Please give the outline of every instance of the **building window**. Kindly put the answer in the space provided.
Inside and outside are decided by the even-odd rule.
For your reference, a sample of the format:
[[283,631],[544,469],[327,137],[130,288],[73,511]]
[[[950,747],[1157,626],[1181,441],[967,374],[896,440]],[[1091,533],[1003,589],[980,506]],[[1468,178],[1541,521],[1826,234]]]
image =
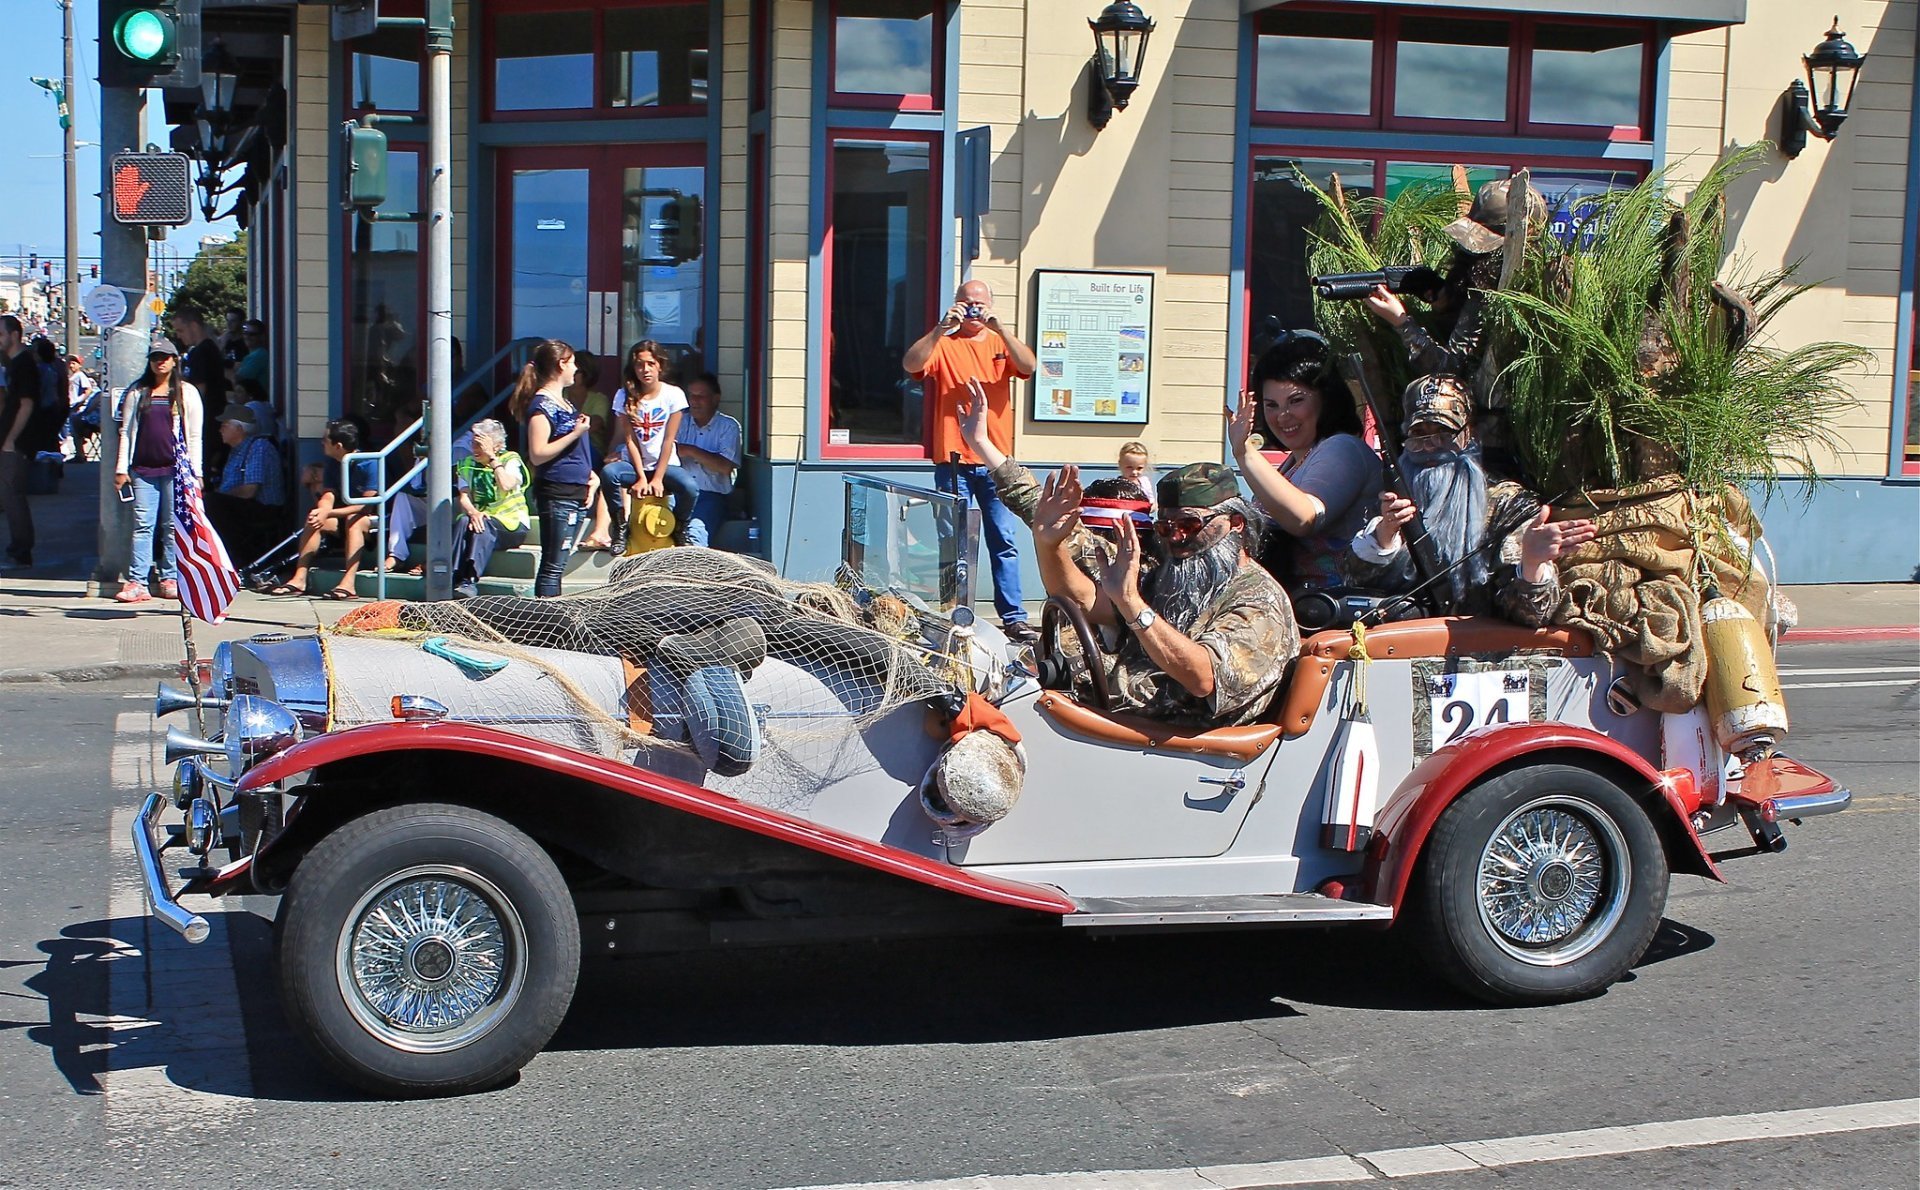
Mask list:
[[1256,106],[1265,111],[1364,117],[1374,112],[1377,18],[1368,14],[1308,12],[1292,16],[1276,32],[1259,34]]
[[901,368],[905,351],[935,320],[934,278],[936,255],[929,219],[938,194],[932,136],[888,139],[837,137],[830,144],[829,277],[828,384],[825,447],[910,447],[917,457],[923,434],[921,389]]
[[837,0],[833,7],[832,46],[832,76],[835,101],[862,106],[881,106],[926,111],[938,106],[934,98],[939,92],[940,37],[937,0]]
[[705,108],[708,92],[709,9],[702,3],[625,0],[558,10],[526,0],[501,0],[489,17],[487,59],[491,112],[521,118],[563,114],[685,114]]
[[507,13],[497,14],[494,24],[494,110],[503,112],[589,108],[593,102],[593,13],[582,11]]
[[708,12],[706,4],[675,4],[643,9],[611,10],[605,14],[605,96],[607,105],[615,108],[704,106],[708,98]]
[[1565,25],[1542,22],[1535,25],[1527,92],[1530,124],[1639,129],[1643,124],[1643,81],[1649,72],[1647,39],[1644,32],[1632,26]]
[[[1321,218],[1320,202],[1301,184],[1302,175],[1322,190],[1332,190],[1335,177],[1351,201],[1383,194],[1392,200],[1414,186],[1449,188],[1454,185],[1456,165],[1435,155],[1428,161],[1351,154],[1339,157],[1298,155],[1274,151],[1253,157],[1246,303],[1251,328],[1298,329],[1315,327],[1315,314],[1310,284],[1313,228]],[[1523,165],[1530,169],[1532,183],[1548,203],[1551,233],[1572,247],[1596,234],[1597,226],[1589,219],[1596,194],[1637,184],[1645,174],[1638,164],[1610,167],[1597,162],[1574,165],[1523,159],[1493,164],[1463,163],[1469,190],[1506,176]]]
[[1437,18],[1403,19],[1395,53],[1393,114],[1402,118],[1469,121],[1501,121],[1508,115],[1509,24],[1505,22]]
[[[410,221],[374,222],[349,215],[347,387],[347,412],[365,422],[372,446],[384,445],[395,431],[417,416],[423,385],[424,343],[421,336],[424,287],[419,223]],[[421,155],[418,149],[396,147],[389,152],[389,197],[378,210],[392,215],[416,212],[421,206]]]
[[1502,19],[1390,12],[1325,5],[1302,7],[1290,5],[1264,12],[1258,20],[1255,92],[1256,123],[1277,125],[1427,130],[1455,124],[1462,131],[1546,133],[1559,136],[1648,141],[1655,60],[1653,25],[1643,22],[1517,16]]

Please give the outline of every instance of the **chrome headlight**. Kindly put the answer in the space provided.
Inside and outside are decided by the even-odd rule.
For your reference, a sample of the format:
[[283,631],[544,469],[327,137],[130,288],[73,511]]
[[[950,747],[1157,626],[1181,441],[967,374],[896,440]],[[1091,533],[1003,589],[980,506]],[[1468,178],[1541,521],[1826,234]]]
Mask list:
[[298,719],[291,710],[271,700],[255,695],[238,695],[232,701],[226,711],[224,740],[230,773],[236,778],[255,764],[299,742],[302,737],[302,730]]
[[211,658],[208,694],[211,698],[224,699],[232,696],[233,656],[233,643],[222,641],[216,647]]

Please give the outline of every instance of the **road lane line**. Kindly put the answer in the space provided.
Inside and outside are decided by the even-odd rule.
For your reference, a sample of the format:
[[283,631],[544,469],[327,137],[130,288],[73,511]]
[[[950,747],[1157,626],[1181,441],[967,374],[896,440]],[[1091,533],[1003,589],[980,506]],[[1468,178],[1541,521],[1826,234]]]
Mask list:
[[1831,676],[1849,676],[1873,674],[1912,673],[1920,672],[1920,664],[1909,664],[1890,666],[1841,668],[1817,668],[1783,667],[1779,669],[1779,675],[1784,677]]
[[[119,806],[110,817],[108,913],[112,947],[106,958],[108,1023],[107,1068],[101,1076],[109,1144],[135,1144],[143,1134],[199,1129],[226,1123],[252,1110],[250,1073],[224,904],[217,901],[202,909],[212,926],[211,938],[196,946],[149,917],[131,834],[138,813],[132,803],[160,785],[154,721],[149,712],[117,715],[110,767]],[[177,853],[169,852],[163,860],[175,866]]]
[[1264,1163],[1164,1169],[975,1176],[933,1181],[892,1181],[784,1188],[788,1190],[1250,1190],[1260,1187],[1395,1180],[1446,1172],[1460,1172],[1754,1141],[1798,1138],[1920,1125],[1920,1099],[1905,1099],[1658,1122]]
[[1874,687],[1896,687],[1920,684],[1920,676],[1910,678],[1886,680],[1842,681],[1826,682],[1781,682],[1782,690],[1791,689],[1869,688]]

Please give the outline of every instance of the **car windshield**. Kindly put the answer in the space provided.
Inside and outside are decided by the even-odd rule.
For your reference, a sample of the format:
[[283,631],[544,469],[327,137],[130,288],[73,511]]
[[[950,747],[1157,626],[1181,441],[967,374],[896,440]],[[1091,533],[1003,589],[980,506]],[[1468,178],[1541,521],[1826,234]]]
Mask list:
[[942,614],[972,603],[971,567],[978,533],[978,513],[962,497],[871,476],[858,474],[845,476],[845,511],[842,558],[844,579],[868,591],[892,593],[919,607]]

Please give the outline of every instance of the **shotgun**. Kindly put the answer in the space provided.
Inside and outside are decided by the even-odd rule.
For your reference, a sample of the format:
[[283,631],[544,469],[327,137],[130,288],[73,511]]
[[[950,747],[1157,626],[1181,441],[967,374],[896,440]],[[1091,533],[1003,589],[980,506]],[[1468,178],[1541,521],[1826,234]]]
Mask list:
[[1386,483],[1392,491],[1416,504],[1415,516],[1402,529],[1402,536],[1410,553],[1417,581],[1415,591],[1426,592],[1420,601],[1427,612],[1436,615],[1448,614],[1454,609],[1449,589],[1437,584],[1445,569],[1436,546],[1427,531],[1416,500],[1397,462],[1401,449],[1396,422],[1388,415],[1360,354],[1350,354],[1340,358],[1339,366],[1342,377],[1352,393],[1372,412],[1379,438]]

